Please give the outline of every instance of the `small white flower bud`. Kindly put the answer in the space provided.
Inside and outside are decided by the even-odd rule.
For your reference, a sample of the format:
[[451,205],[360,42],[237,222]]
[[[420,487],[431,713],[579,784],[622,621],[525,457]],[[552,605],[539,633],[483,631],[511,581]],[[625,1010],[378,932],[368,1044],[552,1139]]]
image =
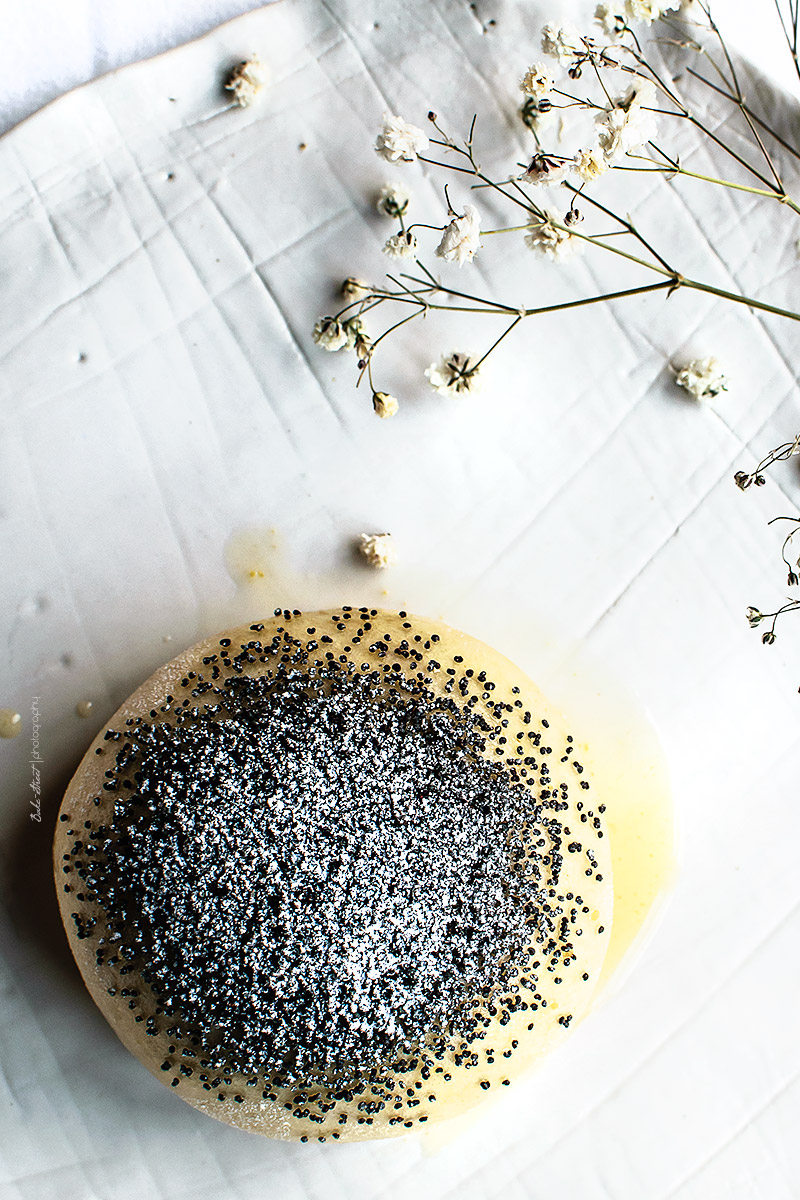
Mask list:
[[399,404],[397,398],[387,393],[378,391],[373,393],[372,400],[374,411],[378,417],[385,419],[393,417],[398,412]]

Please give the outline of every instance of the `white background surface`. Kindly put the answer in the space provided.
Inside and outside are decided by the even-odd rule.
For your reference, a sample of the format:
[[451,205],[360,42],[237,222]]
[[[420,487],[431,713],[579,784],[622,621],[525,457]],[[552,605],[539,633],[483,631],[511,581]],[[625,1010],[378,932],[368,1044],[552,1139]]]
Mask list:
[[[248,0],[129,0],[2,0],[3,37],[0,41],[0,130],[5,130],[64,92],[114,68],[160,53],[211,30],[221,22],[260,6]],[[782,53],[776,53],[776,21],[771,0],[718,0],[715,12],[724,19],[732,41],[746,50],[750,58],[775,81],[790,87],[796,78]],[[568,15],[571,3],[563,1],[542,7],[543,21],[561,11]]]
[[[419,121],[433,104],[454,130],[466,128],[474,104],[486,113],[484,160],[499,165],[522,152],[513,91],[540,19],[524,5],[479,6],[499,24],[489,37],[461,3],[286,0],[189,48],[68,97],[0,143],[0,258],[4,295],[0,351],[0,533],[3,537],[0,618],[8,659],[1,700],[28,715],[33,694],[44,709],[46,819],[91,732],[166,654],[275,598],[291,605],[315,590],[356,600],[378,586],[349,562],[347,545],[363,527],[392,528],[404,562],[383,599],[458,620],[473,595],[472,628],[513,652],[521,635],[508,610],[546,632],[521,642],[532,670],[566,660],[565,644],[579,637],[640,695],[662,737],[674,781],[681,832],[679,880],[663,923],[627,981],[538,1075],[443,1145],[414,1139],[363,1147],[275,1145],[210,1122],[182,1105],[124,1053],[84,996],[54,923],[46,852],[50,829],[27,821],[28,735],[1,745],[5,892],[0,1032],[2,1196],[39,1197],[532,1197],[553,1200],[705,1200],[797,1196],[792,1147],[798,1112],[797,803],[799,637],[792,626],[766,651],[742,621],[745,604],[781,602],[780,535],[764,522],[797,503],[797,475],[787,467],[763,489],[740,496],[730,475],[797,431],[796,328],[685,294],[535,324],[497,361],[482,396],[453,404],[425,392],[420,371],[453,337],[432,321],[380,366],[404,407],[394,422],[376,422],[347,362],[314,349],[308,331],[346,273],[379,275],[384,228],[369,197],[388,174],[369,149],[384,106]],[[628,201],[637,220],[652,223],[688,272],[798,307],[797,229],[764,203],[653,180]],[[80,59],[54,13],[26,77],[42,89],[157,45],[145,6],[103,6],[104,30],[76,17]],[[621,283],[597,257],[551,267],[509,243],[483,254],[471,278],[502,295],[564,297]],[[699,409],[674,394],[666,362],[697,353],[717,353],[732,377],[731,391]],[[274,80],[261,107],[215,115],[223,65],[255,50],[270,64]],[[226,545],[254,526],[254,556],[273,576],[256,592],[236,587],[226,564]],[[440,176],[407,170],[420,212],[441,221]],[[8,70],[8,113],[20,115],[35,96]],[[714,163],[682,129],[674,142],[699,171]],[[187,34],[185,5],[159,34],[165,41]],[[487,345],[488,328],[458,325],[459,338]],[[781,102],[753,82],[754,94],[783,121]],[[81,724],[73,705],[90,695],[97,716]]]

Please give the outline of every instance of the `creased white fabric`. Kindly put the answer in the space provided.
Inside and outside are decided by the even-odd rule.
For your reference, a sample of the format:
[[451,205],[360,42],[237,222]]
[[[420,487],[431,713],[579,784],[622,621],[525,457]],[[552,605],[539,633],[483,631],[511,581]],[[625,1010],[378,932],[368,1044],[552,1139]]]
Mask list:
[[[0,1188],[4,1199],[267,1198],[552,1197],[562,1200],[781,1200],[797,1194],[793,1147],[798,1099],[798,806],[796,800],[800,627],[788,620],[776,646],[765,649],[743,620],[745,605],[781,603],[780,533],[765,522],[798,502],[793,463],[744,496],[731,474],[798,430],[797,327],[696,295],[648,298],[528,322],[491,364],[482,394],[453,400],[432,394],[422,371],[444,351],[480,352],[500,330],[493,321],[430,319],[375,358],[378,384],[401,398],[398,417],[377,421],[350,359],[315,348],[310,331],[348,274],[381,279],[388,224],[375,212],[374,193],[394,173],[410,187],[421,219],[443,223],[442,175],[415,165],[390,170],[370,149],[384,109],[421,124],[431,106],[455,133],[481,108],[476,140],[485,166],[502,171],[526,152],[514,91],[545,10],[504,0],[471,8],[455,0],[281,0],[157,61],[125,70],[63,98],[0,142],[0,641],[5,651],[0,702],[23,713],[24,735],[0,746],[5,892],[0,1021]],[[123,1051],[82,992],[55,923],[47,851],[54,802],[93,731],[159,662],[199,636],[256,613],[267,597],[275,604],[376,600],[461,622],[520,657],[537,676],[566,673],[566,642],[579,638],[637,692],[660,734],[675,782],[681,864],[670,908],[623,990],[607,1000],[541,1072],[442,1145],[413,1139],[359,1147],[271,1144],[212,1122],[184,1106]],[[690,182],[644,179],[630,209],[688,273],[797,307],[800,276],[793,225],[767,204]],[[529,306],[629,283],[632,275],[593,253],[559,265],[540,260],[516,240],[489,239],[472,266],[438,265],[454,279]],[[223,65],[257,52],[273,75],[261,105],[219,113]],[[675,391],[667,362],[711,353],[725,365],[731,390],[700,406]],[[401,566],[377,579],[349,557],[356,535],[388,529],[396,536]],[[28,820],[31,703],[42,709],[44,823]],[[715,158],[681,127],[672,144],[702,173]],[[785,101],[748,73],[748,91],[784,122]],[[477,193],[484,229],[503,215],[497,202]],[[32,98],[9,89],[5,112],[19,115]],[[132,52],[103,5],[118,56]],[[89,41],[79,75],[92,74],[97,42]],[[81,723],[73,706],[90,697],[94,717]],[[237,590],[250,564],[266,581]],[[190,31],[172,18],[166,40]]]

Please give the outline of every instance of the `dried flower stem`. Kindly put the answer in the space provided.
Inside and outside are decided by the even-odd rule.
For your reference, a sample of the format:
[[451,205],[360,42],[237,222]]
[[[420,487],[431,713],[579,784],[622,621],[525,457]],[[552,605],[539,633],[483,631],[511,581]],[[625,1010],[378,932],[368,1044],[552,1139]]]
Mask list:
[[800,531],[800,518],[788,516],[779,516],[772,519],[768,524],[771,525],[781,521],[789,521],[794,527],[789,533],[784,540],[781,553],[783,560],[789,571],[788,586],[794,586],[799,582],[795,567],[799,564],[789,562],[786,556],[786,552],[787,548],[796,534]]
[[[659,282],[548,305],[514,308],[444,286],[437,282],[432,285],[423,284],[416,292],[401,286],[401,291],[380,293],[380,299],[416,305],[416,310],[389,327],[372,342],[372,351],[396,329],[430,310],[497,315],[515,313],[515,319],[506,331],[479,360],[482,364],[488,355],[523,318],[572,309],[609,301],[670,289],[680,285],[670,279]],[[424,298],[426,294],[436,293],[474,301],[473,305],[456,305],[436,303]],[[341,309],[334,319],[340,319],[346,309]]]
[[[773,177],[777,191],[785,194],[785,190],[780,176],[754,122],[752,120],[745,105],[742,91],[734,64],[725,42],[712,16],[709,5],[703,5],[709,25],[715,36],[725,59],[730,76],[736,105],[742,114],[764,158]],[[724,72],[718,72],[724,80]],[[793,207],[798,211],[795,205],[791,202]]]
[[800,78],[800,64],[798,43],[800,16],[800,6],[797,0],[788,0],[789,17],[787,22],[780,0],[775,0],[775,4],[790,53],[792,57],[798,78]]
[[753,310],[761,311],[796,321],[800,321],[800,313],[789,310],[713,286],[709,284],[680,277],[679,284],[677,285],[704,292],[745,306]]
[[654,164],[652,159],[645,156],[630,155],[634,158],[640,158],[651,165],[644,167],[636,167],[617,165],[613,169],[624,171],[635,171],[643,173],[660,173],[670,178],[679,175],[684,177],[691,178],[711,184],[763,197],[776,199],[784,203],[789,202],[773,189],[758,188],[733,181],[693,171],[682,166],[678,160],[673,160],[663,151],[652,143],[653,148],[666,159],[665,166]]
[[709,80],[691,67],[687,67],[687,73],[729,101],[735,103],[761,128],[766,132],[785,150],[796,159],[800,160],[800,151],[788,142],[772,127],[761,117],[752,110],[744,101],[740,101],[726,89]]
[[740,490],[747,490],[751,485],[762,486],[766,483],[764,472],[776,462],[784,461],[793,456],[800,454],[800,433],[792,441],[784,443],[768,453],[749,474],[739,470],[733,478]]
[[[662,93],[674,106],[674,110],[656,110],[666,115],[686,119],[735,161],[763,184],[768,193],[800,214],[800,207],[786,192],[781,178],[757,128],[761,127],[778,141],[782,140],[763,119],[757,119],[746,104],[735,67],[722,35],[713,19],[709,6],[702,5],[711,30],[720,44],[730,75],[726,75],[707,50],[699,48],[725,85],[724,91],[690,68],[689,73],[705,85],[722,94],[741,112],[768,167],[771,178],[760,171],[729,145],[685,104],[676,91],[667,84],[659,73],[643,55],[639,47],[623,47],[637,65],[631,68],[622,62],[618,64],[622,70],[651,80]],[[676,173],[685,173],[677,166]]]
[[800,610],[800,600],[790,600],[773,612],[767,613],[758,613],[760,620],[756,622],[751,616],[750,622],[753,627],[762,620],[767,620],[771,619],[771,625],[769,629],[761,634],[761,638],[762,642],[767,645],[773,644],[776,639],[775,627],[778,619],[786,613]]
[[[775,627],[778,619],[786,613],[800,610],[800,600],[789,600],[774,612],[764,613],[752,606],[747,609],[746,616],[752,629],[756,628],[765,620],[771,620],[770,628],[761,634],[763,644],[772,645],[776,639]],[[787,571],[787,586],[792,587],[800,586],[800,560],[792,561],[787,557],[787,550],[794,538],[800,531],[800,516],[778,516],[769,521],[769,526],[781,521],[788,521],[792,527],[782,543],[781,556]],[[774,462],[785,459],[798,452],[800,441],[800,434],[794,442],[779,448],[764,459],[755,472],[748,476],[741,472],[737,473],[736,480],[738,486],[744,490],[753,482],[758,486],[765,484],[764,476],[758,473],[760,468],[765,468]]]

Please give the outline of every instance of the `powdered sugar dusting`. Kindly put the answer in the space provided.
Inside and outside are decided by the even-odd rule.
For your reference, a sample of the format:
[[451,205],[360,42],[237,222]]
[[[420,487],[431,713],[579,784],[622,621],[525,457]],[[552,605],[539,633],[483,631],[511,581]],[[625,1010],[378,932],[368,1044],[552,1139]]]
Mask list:
[[[541,850],[524,849],[526,824],[535,820],[549,850],[555,833],[527,791],[479,754],[486,737],[479,720],[450,701],[421,701],[331,669],[312,676],[296,669],[275,680],[248,677],[230,679],[224,705],[164,735],[163,726],[140,731],[129,765],[135,765],[137,787],[116,804],[119,836],[110,841],[97,880],[111,910],[125,915],[126,937],[143,956],[156,993],[191,1023],[215,1027],[225,1063],[243,1069],[290,1071],[303,1077],[347,1066],[371,1066],[441,1027],[487,986],[503,982],[509,957],[518,963],[535,934],[524,903],[536,904],[539,927],[553,926],[539,887]],[[516,846],[518,862],[512,877],[509,858]]]

